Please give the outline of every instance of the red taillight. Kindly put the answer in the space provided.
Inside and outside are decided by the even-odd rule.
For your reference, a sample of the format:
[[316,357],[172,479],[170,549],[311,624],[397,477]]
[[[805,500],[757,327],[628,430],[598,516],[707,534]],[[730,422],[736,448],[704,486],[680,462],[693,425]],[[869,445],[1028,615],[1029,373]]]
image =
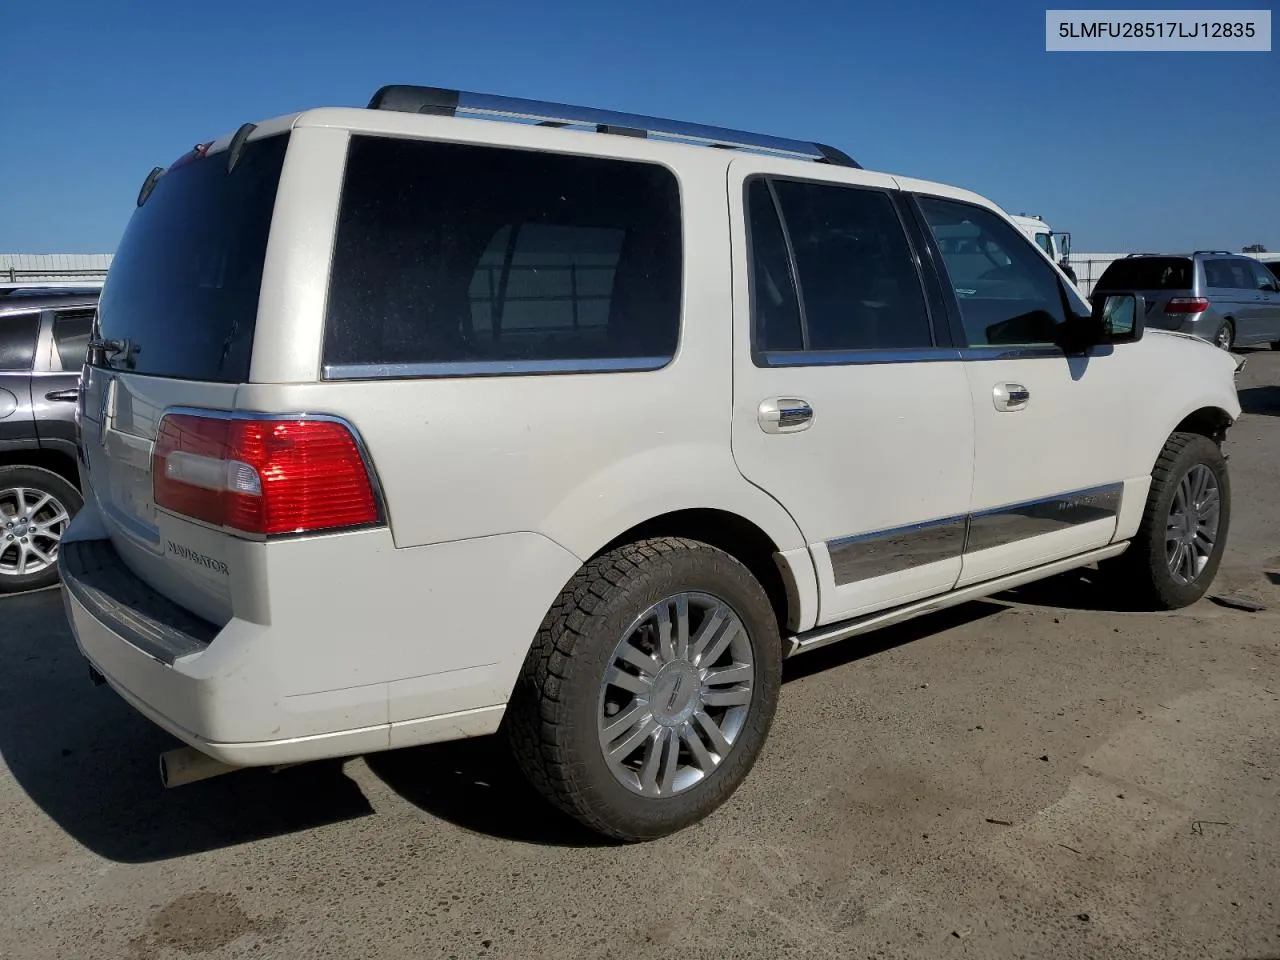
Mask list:
[[1173,314],[1184,314],[1199,313],[1209,308],[1209,302],[1206,298],[1194,297],[1187,298],[1179,297],[1168,300],[1163,312]]
[[154,502],[161,508],[222,527],[254,534],[300,533],[378,523],[378,506],[366,465],[351,431],[341,422],[311,419],[232,419],[173,413],[161,421],[152,460]]

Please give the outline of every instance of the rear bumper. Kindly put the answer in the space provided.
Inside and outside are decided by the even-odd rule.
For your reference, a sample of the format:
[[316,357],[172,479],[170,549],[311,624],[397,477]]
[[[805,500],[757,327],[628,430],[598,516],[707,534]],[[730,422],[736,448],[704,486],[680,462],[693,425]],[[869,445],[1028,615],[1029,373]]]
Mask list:
[[[237,669],[227,669],[226,657],[210,653],[215,639],[221,651],[271,644],[260,626],[233,620],[220,629],[174,607],[124,567],[108,540],[67,543],[60,557],[64,606],[80,651],[116,692],[151,721],[194,747],[225,763],[245,766],[296,762],[384,749],[389,745],[388,724],[378,724],[284,737],[268,735],[283,732],[288,719],[263,665],[238,657]],[[315,716],[292,718],[301,730],[325,721]],[[386,693],[373,688],[365,694],[377,700]]]
[[[515,676],[550,600],[537,591],[510,589],[501,605],[491,602],[495,583],[480,574],[503,565],[545,572],[552,598],[579,562],[546,539],[519,535],[404,550],[387,549],[387,531],[270,546],[264,573],[264,592],[270,596],[268,625],[233,617],[220,626],[203,621],[167,600],[130,571],[107,539],[95,538],[92,506],[77,517],[60,554],[64,605],[80,652],[121,696],[151,721],[204,753],[232,766],[275,765],[488,734],[497,729]],[[368,581],[348,569],[340,583],[325,581],[326,563],[304,564],[297,554],[305,550],[307,559],[336,548],[361,554],[355,570],[367,571]]]

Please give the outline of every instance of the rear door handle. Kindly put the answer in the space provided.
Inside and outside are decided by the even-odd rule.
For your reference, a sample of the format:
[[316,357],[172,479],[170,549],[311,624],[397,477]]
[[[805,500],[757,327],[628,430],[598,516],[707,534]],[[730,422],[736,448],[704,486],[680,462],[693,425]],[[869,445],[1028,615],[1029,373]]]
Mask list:
[[1015,412],[1026,408],[1030,399],[1030,392],[1025,386],[1015,383],[1000,383],[993,388],[993,400],[996,410],[1003,412]]
[[74,402],[78,401],[79,391],[75,388],[63,390],[54,391],[45,394],[46,401],[63,402]]
[[807,401],[795,398],[773,398],[760,402],[758,409],[758,423],[764,432],[774,434],[798,432],[811,426],[814,414],[813,409]]

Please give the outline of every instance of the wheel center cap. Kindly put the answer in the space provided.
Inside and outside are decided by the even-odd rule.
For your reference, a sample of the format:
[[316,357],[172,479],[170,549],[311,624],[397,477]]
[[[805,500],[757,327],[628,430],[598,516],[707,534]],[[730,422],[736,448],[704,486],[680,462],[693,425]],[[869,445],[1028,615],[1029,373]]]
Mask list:
[[14,526],[12,533],[14,537],[23,537],[27,535],[28,531],[28,521],[24,520],[19,520]]
[[700,702],[700,679],[694,667],[688,661],[677,661],[666,664],[659,672],[653,683],[650,698],[650,706],[655,720],[666,726],[676,726],[682,724],[693,714]]

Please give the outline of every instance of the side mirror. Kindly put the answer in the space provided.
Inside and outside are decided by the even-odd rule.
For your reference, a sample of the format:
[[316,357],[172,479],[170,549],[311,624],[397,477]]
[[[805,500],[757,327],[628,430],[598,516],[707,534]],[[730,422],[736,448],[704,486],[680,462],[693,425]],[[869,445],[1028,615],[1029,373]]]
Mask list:
[[1096,346],[1138,341],[1142,337],[1144,330],[1145,301],[1143,297],[1133,294],[1101,294],[1091,299],[1092,312],[1090,316],[1072,314],[1059,329],[1055,342],[1068,354],[1081,354]]
[[1094,300],[1091,321],[1099,337],[1098,343],[1108,344],[1132,342],[1142,339],[1144,329],[1146,305],[1143,296],[1127,293],[1105,295]]

